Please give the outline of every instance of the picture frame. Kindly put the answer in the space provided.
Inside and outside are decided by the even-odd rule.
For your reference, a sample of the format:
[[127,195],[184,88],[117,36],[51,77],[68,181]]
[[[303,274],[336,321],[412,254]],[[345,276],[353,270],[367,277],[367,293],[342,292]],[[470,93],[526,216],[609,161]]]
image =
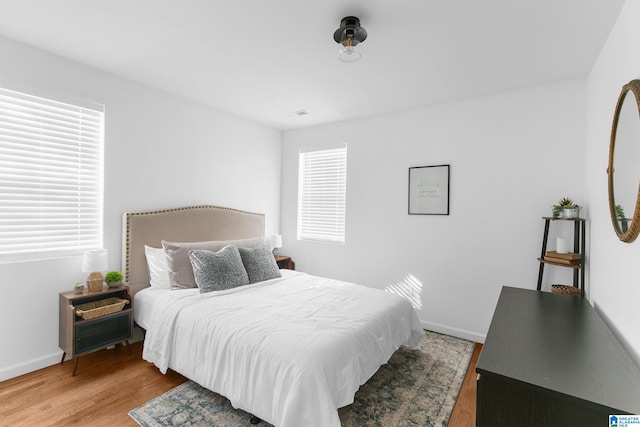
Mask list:
[[440,165],[413,167],[409,167],[409,174],[408,215],[449,215],[450,179],[450,164]]

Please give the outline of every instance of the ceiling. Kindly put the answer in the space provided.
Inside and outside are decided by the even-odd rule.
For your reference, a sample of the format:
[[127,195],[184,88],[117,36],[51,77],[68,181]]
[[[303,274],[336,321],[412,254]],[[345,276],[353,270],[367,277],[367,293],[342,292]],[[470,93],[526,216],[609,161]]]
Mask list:
[[[321,0],[315,1],[283,0],[0,0],[0,36],[10,38],[140,83],[241,116],[264,125],[285,130],[431,105],[587,76],[625,0]],[[342,17],[355,14],[369,35],[360,46],[364,57],[357,63],[341,63],[337,58],[338,46],[332,36]],[[291,113],[299,110],[310,112],[303,117]]]

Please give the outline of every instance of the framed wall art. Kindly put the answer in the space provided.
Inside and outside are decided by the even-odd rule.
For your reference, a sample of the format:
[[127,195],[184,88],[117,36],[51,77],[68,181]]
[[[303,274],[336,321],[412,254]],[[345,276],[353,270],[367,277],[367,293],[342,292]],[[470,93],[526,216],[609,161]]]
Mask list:
[[411,215],[449,215],[449,193],[450,165],[438,165],[434,166],[409,167],[409,196],[408,213]]

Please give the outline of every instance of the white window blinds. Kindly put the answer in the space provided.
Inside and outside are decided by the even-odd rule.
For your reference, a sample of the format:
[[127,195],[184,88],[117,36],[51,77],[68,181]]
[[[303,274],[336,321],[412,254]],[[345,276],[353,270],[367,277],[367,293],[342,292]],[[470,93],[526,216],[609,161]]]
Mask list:
[[344,144],[339,146],[322,149],[301,149],[299,153],[299,184],[298,207],[298,239],[344,244],[345,239],[346,184],[347,146]]
[[87,248],[98,248],[102,246],[103,155],[104,114],[102,107],[88,108],[45,99],[0,88],[0,260],[16,259],[35,259],[78,252]]

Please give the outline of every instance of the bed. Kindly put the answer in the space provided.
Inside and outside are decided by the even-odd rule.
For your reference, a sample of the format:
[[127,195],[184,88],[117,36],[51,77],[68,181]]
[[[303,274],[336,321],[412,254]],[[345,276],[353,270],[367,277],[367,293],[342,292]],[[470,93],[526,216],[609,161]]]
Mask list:
[[287,270],[280,270],[278,276],[231,288],[201,293],[199,288],[169,289],[151,286],[145,248],[162,248],[162,242],[245,241],[264,238],[264,215],[216,206],[199,206],[150,212],[125,213],[123,217],[123,261],[125,281],[134,295],[134,315],[136,322],[146,330],[143,358],[155,364],[163,373],[171,369],[207,388],[228,398],[233,406],[280,427],[316,426],[321,427],[341,426],[337,409],[352,403],[356,392],[401,345],[417,346],[423,334],[416,312],[408,301],[394,294],[372,288]]

